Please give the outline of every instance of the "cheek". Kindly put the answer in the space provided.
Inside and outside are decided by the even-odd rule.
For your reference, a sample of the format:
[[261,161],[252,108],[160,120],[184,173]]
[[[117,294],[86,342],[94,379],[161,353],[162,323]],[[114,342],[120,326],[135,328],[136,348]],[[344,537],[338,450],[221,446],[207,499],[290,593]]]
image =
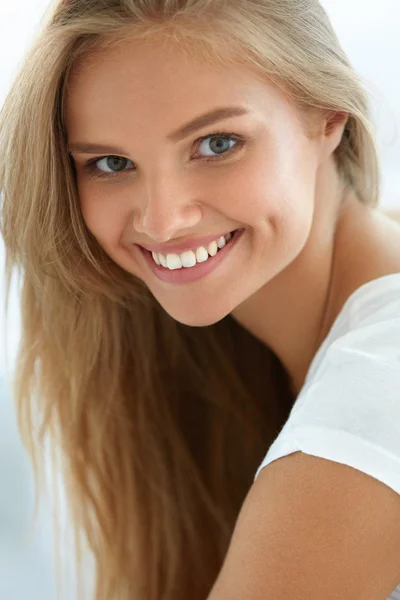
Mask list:
[[87,227],[103,248],[107,251],[117,244],[121,233],[121,214],[115,210],[116,203],[109,199],[103,197],[92,190],[90,194],[82,191],[80,192],[81,204],[81,209],[83,218]]
[[229,187],[233,200],[232,207],[241,206],[240,212],[243,223],[249,225],[254,230],[253,249],[261,258],[261,265],[269,264],[272,272],[277,272],[294,259],[304,246],[309,236],[312,224],[315,200],[315,190],[316,168],[313,164],[312,156],[308,148],[293,143],[290,149],[287,143],[277,143],[271,148],[265,148],[255,156],[230,180]]
[[299,219],[301,223],[306,216],[306,222],[314,204],[316,172],[312,154],[307,144],[302,144],[296,139],[291,139],[291,143],[282,140],[274,145],[273,152],[265,153],[267,159],[259,160],[253,173],[248,174],[256,187],[254,191],[263,190],[264,203],[271,215],[275,215],[285,221],[295,221]]
[[218,181],[210,181],[210,188],[213,192],[214,198],[226,214],[239,221],[254,226],[257,222],[260,226],[263,220],[271,218],[281,219],[285,221],[301,218],[303,214],[308,212],[305,206],[313,202],[313,195],[315,178],[309,162],[304,155],[285,150],[283,146],[259,150],[245,161],[239,162],[235,165],[224,175],[218,175]]

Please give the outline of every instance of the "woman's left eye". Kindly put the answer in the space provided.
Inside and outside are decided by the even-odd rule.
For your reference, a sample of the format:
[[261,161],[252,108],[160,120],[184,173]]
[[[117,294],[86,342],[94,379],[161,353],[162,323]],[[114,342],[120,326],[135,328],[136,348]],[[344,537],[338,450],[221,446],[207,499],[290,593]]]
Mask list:
[[[197,140],[199,150],[206,153],[199,156],[205,156],[207,161],[213,160],[217,160],[231,154],[234,151],[240,148],[244,144],[244,139],[236,134],[223,132],[225,133],[214,133],[203,137]],[[129,159],[122,157],[111,155],[98,157],[92,159],[85,164],[84,168],[92,178],[112,178],[128,172],[121,163],[129,163],[133,164]],[[111,169],[107,171],[103,170],[104,168]],[[103,162],[103,168],[99,167]],[[112,168],[116,168],[115,172]]]
[[[201,138],[199,149],[204,143],[204,148],[207,149],[207,146],[214,153],[218,155],[225,155],[230,152],[231,148],[235,146],[240,142],[240,138],[232,134],[222,134],[216,133],[205,137]],[[205,154],[210,157],[216,158],[215,154]],[[232,145],[228,144],[232,143]]]

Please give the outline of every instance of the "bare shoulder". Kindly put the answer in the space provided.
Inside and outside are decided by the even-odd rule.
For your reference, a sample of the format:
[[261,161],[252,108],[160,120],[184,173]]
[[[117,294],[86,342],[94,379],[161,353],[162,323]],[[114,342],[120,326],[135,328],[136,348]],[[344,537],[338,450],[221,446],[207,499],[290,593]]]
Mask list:
[[368,600],[385,600],[400,582],[400,496],[388,486],[364,473],[343,464],[297,452],[281,458],[264,467],[249,492],[240,512],[223,567],[208,600],[283,600],[289,598],[308,600],[316,598],[350,600],[357,598]]

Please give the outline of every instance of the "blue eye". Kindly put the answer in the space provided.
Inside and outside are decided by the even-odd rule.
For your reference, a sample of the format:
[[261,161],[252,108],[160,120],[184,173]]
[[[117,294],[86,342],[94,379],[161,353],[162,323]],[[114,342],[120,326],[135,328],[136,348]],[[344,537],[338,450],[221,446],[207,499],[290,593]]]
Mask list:
[[[111,173],[116,174],[124,171],[124,167],[123,163],[130,162],[128,159],[121,157],[110,155],[111,156],[106,156],[99,159],[94,159],[94,164],[100,165],[103,161],[103,166],[111,170],[107,171],[103,171],[103,169],[99,169],[105,174]],[[93,164],[92,160],[89,164]],[[111,169],[116,169],[115,171]]]
[[[216,132],[200,138],[195,142],[200,142],[199,146],[210,139],[209,148],[213,154],[200,155],[200,159],[203,157],[206,161],[223,159],[226,155],[231,155],[233,151],[238,150],[244,143],[244,139],[237,134],[224,132]],[[130,170],[123,167],[128,163],[134,164],[129,159],[122,157],[111,155],[93,158],[84,165],[84,168],[92,178],[112,178],[117,176],[126,174]],[[102,168],[98,167],[103,162]],[[214,143],[214,149],[210,147]],[[110,170],[103,170],[104,167]]]
[[[227,135],[214,134],[201,139],[200,147],[205,141],[210,144],[211,151],[217,153],[217,155],[225,154],[233,146],[229,146],[230,141],[234,146],[237,142],[231,137]],[[215,149],[212,149],[211,146],[216,141]],[[207,156],[215,156],[211,154]],[[210,142],[207,140],[211,140]],[[226,147],[227,143],[228,147]]]

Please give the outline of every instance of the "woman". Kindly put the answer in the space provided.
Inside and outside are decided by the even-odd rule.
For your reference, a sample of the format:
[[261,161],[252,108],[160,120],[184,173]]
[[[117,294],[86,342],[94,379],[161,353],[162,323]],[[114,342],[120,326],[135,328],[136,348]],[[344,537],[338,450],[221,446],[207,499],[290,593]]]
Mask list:
[[38,469],[44,439],[52,441],[56,468],[63,469],[81,564],[81,542],[87,542],[96,562],[96,600],[255,600],[261,598],[375,599],[388,597],[400,581],[399,402],[400,226],[379,211],[379,168],[366,95],[317,0],[92,0],[66,0],[55,7],[24,62],[3,108],[0,120],[2,216],[9,279],[14,268],[22,269],[22,336],[14,389],[23,437]]

